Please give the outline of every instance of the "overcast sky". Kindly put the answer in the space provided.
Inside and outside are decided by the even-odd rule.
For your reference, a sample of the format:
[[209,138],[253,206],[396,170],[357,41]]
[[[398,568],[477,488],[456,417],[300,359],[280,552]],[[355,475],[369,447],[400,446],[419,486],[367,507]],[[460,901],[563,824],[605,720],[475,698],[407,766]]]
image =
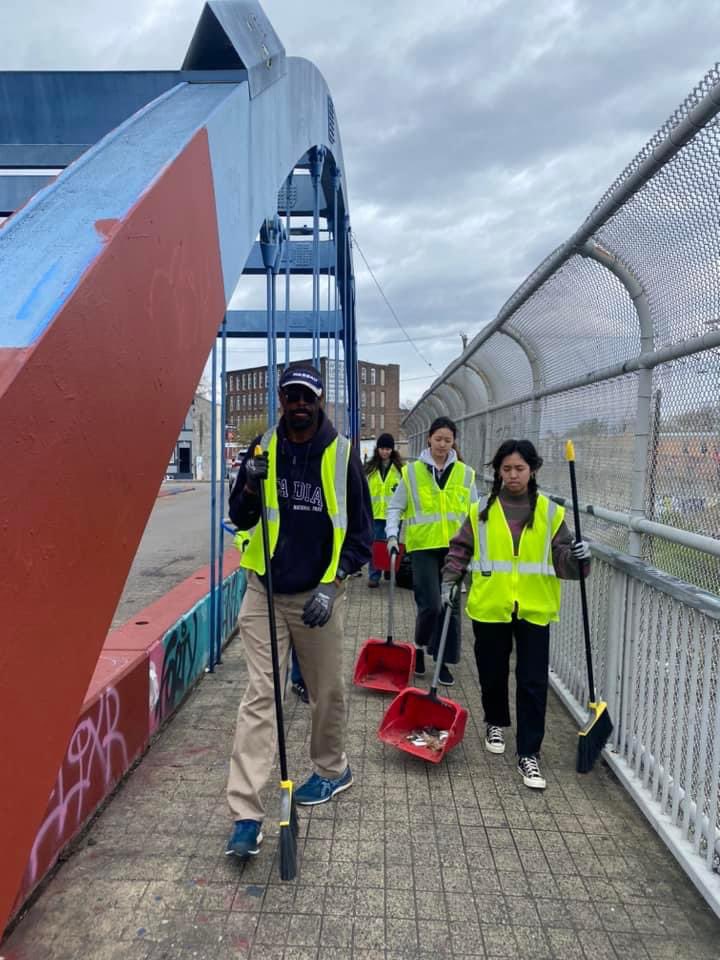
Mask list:
[[[334,99],[344,148],[353,231],[391,303],[426,359],[405,342],[366,347],[373,341],[402,339],[401,333],[356,253],[360,358],[401,364],[401,400],[416,400],[437,373],[461,351],[460,331],[473,338],[541,259],[575,230],[613,179],[717,59],[720,48],[714,4],[658,0],[598,4],[589,0],[465,0],[444,4],[428,0],[265,0],[264,7],[289,55],[311,58],[325,76]],[[25,0],[8,13],[9,0],[0,0],[1,69],[166,69],[180,66],[203,4],[198,0],[126,0],[122,3],[81,0]],[[247,342],[231,350],[232,366],[263,363],[262,345]]]

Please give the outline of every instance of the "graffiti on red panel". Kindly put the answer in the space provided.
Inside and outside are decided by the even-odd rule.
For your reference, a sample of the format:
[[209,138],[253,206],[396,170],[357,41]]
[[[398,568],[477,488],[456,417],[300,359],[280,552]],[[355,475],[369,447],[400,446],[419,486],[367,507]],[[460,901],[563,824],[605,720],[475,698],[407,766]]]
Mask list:
[[125,738],[119,729],[121,705],[118,691],[112,687],[106,689],[84,715],[75,728],[53,790],[44,822],[38,832],[32,849],[23,884],[25,891],[29,890],[44,874],[66,842],[73,836],[106,794],[111,784],[122,776],[128,765],[128,752]]

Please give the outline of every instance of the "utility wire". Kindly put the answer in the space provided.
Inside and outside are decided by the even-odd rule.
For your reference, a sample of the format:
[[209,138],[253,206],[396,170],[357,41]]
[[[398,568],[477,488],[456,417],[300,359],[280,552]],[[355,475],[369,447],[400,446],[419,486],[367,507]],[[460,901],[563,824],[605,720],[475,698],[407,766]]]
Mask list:
[[[373,341],[364,341],[359,343],[357,346],[366,348],[388,344],[395,344],[407,342],[405,337],[401,339],[388,339]],[[415,342],[418,342],[437,339],[437,334],[433,334],[414,338]],[[453,331],[447,331],[447,334],[452,335]],[[460,331],[456,331],[457,335],[460,335]]]
[[386,295],[369,264],[367,259],[358,242],[356,234],[353,232],[351,236],[352,243],[357,249],[380,294],[400,329],[403,333],[418,355],[438,377],[439,373],[433,365],[423,354],[418,347],[401,322],[397,314],[390,303]]

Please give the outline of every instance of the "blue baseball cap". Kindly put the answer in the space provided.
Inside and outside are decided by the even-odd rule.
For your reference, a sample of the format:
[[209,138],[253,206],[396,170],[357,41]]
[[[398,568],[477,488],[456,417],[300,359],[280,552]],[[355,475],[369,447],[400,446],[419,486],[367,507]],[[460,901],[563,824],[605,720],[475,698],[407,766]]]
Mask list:
[[300,365],[294,366],[290,365],[282,374],[279,383],[279,389],[282,390],[292,385],[304,386],[313,392],[316,396],[320,397],[323,393],[324,388],[321,376],[317,369],[310,365]]

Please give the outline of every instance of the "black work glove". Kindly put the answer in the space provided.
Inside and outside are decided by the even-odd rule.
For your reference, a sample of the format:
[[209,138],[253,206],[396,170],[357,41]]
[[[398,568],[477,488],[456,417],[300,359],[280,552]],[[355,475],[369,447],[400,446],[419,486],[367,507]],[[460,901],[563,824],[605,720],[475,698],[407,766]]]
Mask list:
[[253,493],[258,493],[260,482],[268,478],[268,452],[266,451],[259,456],[254,456],[249,459],[246,464],[246,488]]
[[304,605],[302,619],[304,624],[309,627],[324,626],[330,619],[338,589],[334,582],[320,584]]

